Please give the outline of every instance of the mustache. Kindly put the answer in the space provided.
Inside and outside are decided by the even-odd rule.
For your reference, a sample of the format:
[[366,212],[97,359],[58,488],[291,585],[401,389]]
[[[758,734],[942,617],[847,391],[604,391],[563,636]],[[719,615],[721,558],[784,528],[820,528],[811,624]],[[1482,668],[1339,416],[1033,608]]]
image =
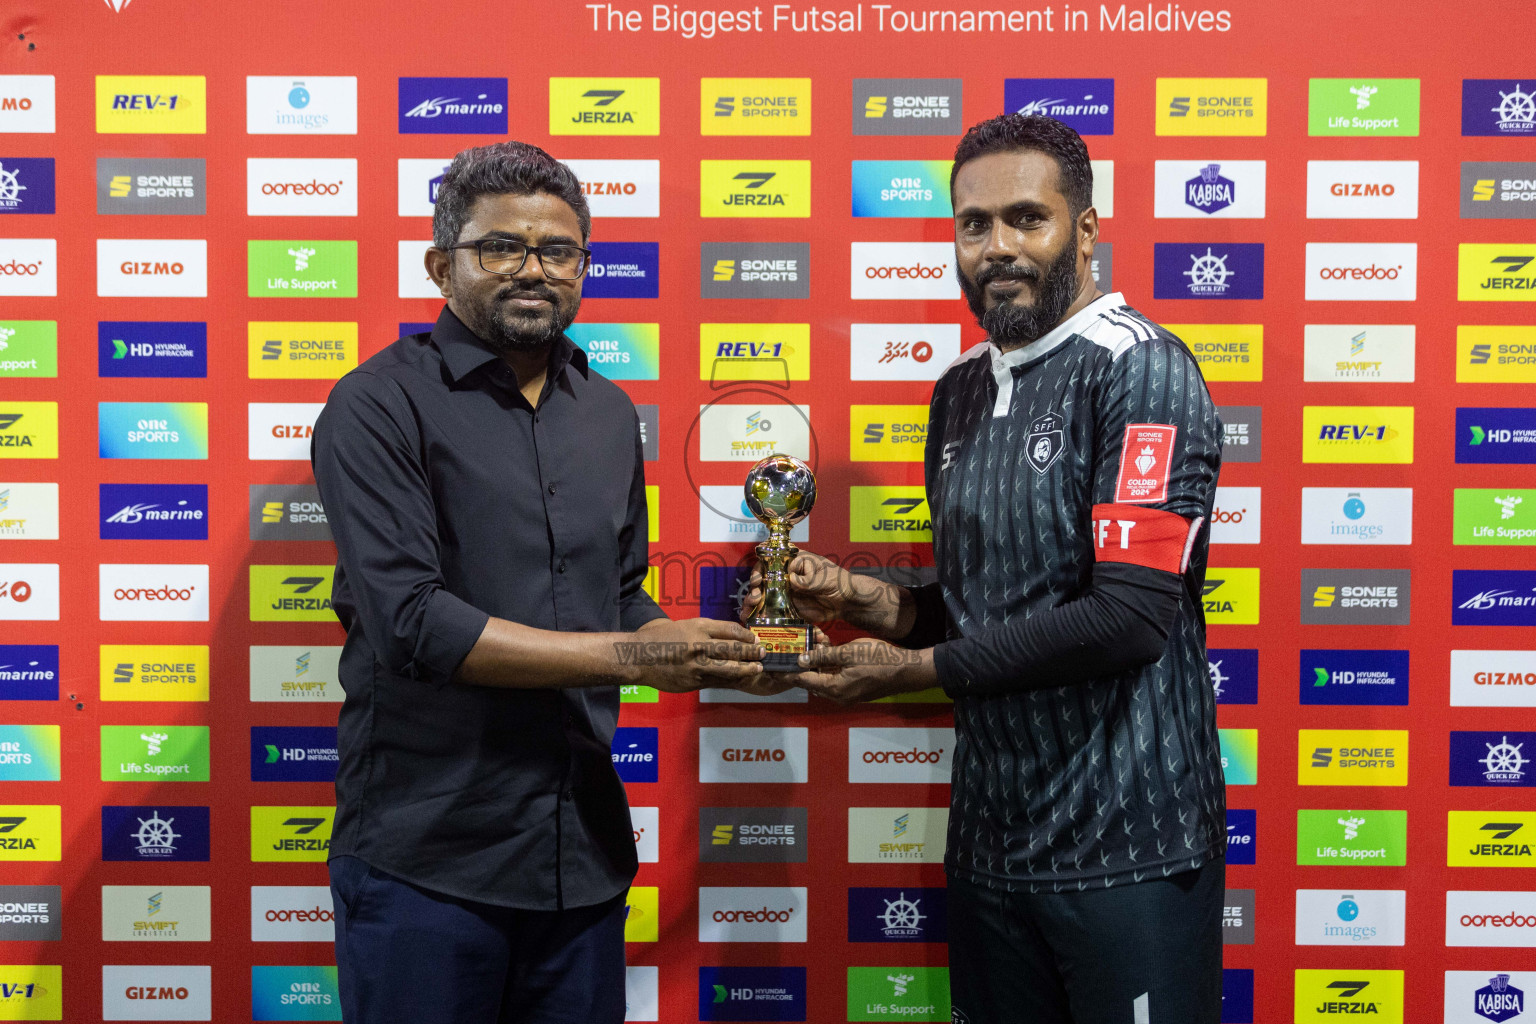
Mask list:
[[977,273],[974,280],[977,287],[982,288],[994,281],[1007,280],[1037,281],[1042,276],[1038,270],[1030,266],[1007,263],[990,263]]
[[557,296],[549,286],[544,284],[535,284],[504,288],[496,293],[496,301],[505,301],[518,298],[539,298],[558,306]]

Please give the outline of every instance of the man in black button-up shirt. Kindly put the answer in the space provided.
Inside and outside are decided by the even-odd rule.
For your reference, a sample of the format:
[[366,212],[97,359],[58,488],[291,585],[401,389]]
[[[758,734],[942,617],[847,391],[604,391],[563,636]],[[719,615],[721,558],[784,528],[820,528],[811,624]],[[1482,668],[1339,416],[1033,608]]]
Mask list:
[[[347,633],[339,672],[346,695],[340,716],[336,816],[330,850],[342,998],[348,1022],[622,1021],[624,897],[637,866],[626,796],[610,757],[621,682],[680,692],[706,685],[759,686],[761,650],[743,627],[712,620],[670,621],[645,592],[648,532],[640,429],[632,402],[563,335],[578,309],[590,222],[581,189],[570,170],[533,146],[507,142],[460,153],[440,187],[426,267],[448,301],[431,332],[401,338],[337,383],[315,428],[312,464],[339,551],[332,603]],[[633,630],[688,655],[644,668],[621,664],[615,645]]]

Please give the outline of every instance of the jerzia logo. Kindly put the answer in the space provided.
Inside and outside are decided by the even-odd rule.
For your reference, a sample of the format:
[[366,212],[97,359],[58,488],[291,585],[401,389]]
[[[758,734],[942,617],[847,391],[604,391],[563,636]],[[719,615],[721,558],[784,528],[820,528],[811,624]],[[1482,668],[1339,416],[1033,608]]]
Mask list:
[[810,217],[810,162],[805,160],[749,161],[703,160],[700,166],[700,215],[705,217]]
[[549,134],[554,135],[658,135],[660,126],[659,78],[566,78],[552,77],[549,81]]

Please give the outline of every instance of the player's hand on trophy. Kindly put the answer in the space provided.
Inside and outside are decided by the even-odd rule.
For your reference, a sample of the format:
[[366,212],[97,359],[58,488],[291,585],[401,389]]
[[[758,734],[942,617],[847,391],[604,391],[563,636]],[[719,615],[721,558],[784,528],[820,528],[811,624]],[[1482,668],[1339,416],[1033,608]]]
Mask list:
[[933,667],[931,650],[907,650],[874,638],[861,638],[836,647],[820,646],[799,658],[803,670],[794,676],[795,683],[810,692],[842,704],[864,702],[900,693],[927,689],[937,685],[937,676]]
[[743,687],[756,681],[762,674],[763,650],[753,633],[740,624],[712,618],[696,618],[676,621],[664,618],[650,621],[636,631],[631,642],[635,655],[619,660],[630,662],[634,672],[634,682],[666,692],[691,692],[706,687]]
[[[797,613],[811,623],[825,623],[840,619],[859,629],[881,636],[889,636],[897,629],[905,589],[868,576],[850,573],[822,555],[802,551],[791,561],[786,575],[790,599]],[[748,590],[742,604],[743,622],[762,599],[762,567],[760,562],[748,579]]]

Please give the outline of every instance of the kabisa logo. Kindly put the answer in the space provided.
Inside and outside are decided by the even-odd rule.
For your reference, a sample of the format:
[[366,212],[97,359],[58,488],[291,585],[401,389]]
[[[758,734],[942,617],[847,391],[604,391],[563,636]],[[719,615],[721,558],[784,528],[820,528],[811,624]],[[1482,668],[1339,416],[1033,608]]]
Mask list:
[[208,405],[201,402],[103,402],[98,404],[98,441],[99,457],[105,459],[158,459],[199,460],[208,458]]
[[946,894],[944,888],[874,888],[852,887],[848,890],[848,942],[948,942]]
[[852,212],[854,217],[950,218],[953,214],[949,197],[948,182],[951,162],[940,160],[903,160],[877,161],[855,160],[852,164]]
[[357,160],[352,158],[319,159],[247,158],[247,215],[252,216],[356,216],[359,190]]
[[355,367],[359,357],[357,322],[289,322],[251,321],[247,329],[247,368],[250,379],[337,379]]
[[1414,461],[1414,433],[1415,411],[1413,406],[1303,406],[1303,463],[1363,464],[1410,463]]
[[1507,488],[1493,489],[1457,488],[1454,492],[1454,511],[1453,536],[1455,544],[1498,545],[1536,545],[1536,490]]
[[703,727],[699,730],[699,781],[730,783],[803,783],[808,781],[808,729],[801,727],[735,728]]
[[1462,136],[1536,136],[1536,79],[1517,80],[1499,79],[1464,79],[1462,89]]
[[51,75],[0,75],[0,133],[55,133],[55,78]]
[[853,80],[852,125],[853,135],[959,135],[963,103],[963,83],[961,79],[857,79]]
[[99,377],[205,378],[207,374],[207,327],[205,322],[146,322],[100,321],[98,325],[98,373]]
[[1390,705],[1403,706],[1409,703],[1409,652],[1405,650],[1301,650],[1300,703],[1304,705]]
[[1417,243],[1306,243],[1306,299],[1312,301],[1413,301],[1416,297],[1417,265]]
[[1264,136],[1267,132],[1267,80],[1260,78],[1158,78],[1156,82],[1156,135],[1163,136],[1226,135],[1233,136]]
[[809,261],[810,247],[808,243],[704,243],[700,247],[700,298],[775,298],[792,299],[809,297]]
[[658,78],[584,78],[550,77],[549,82],[549,135],[658,135],[660,128],[660,90]]
[[398,82],[399,133],[482,134],[506,135],[507,131],[508,82],[506,78],[419,78],[401,77]]
[[96,129],[97,133],[180,134],[204,134],[206,130],[206,79],[202,76],[97,75],[95,79]]
[[0,214],[54,214],[55,196],[54,160],[49,158],[0,157]]
[[1217,213],[1231,206],[1236,200],[1235,184],[1229,178],[1222,176],[1220,163],[1211,163],[1201,168],[1197,177],[1184,181],[1184,196],[1186,205],[1206,214]]
[[[699,330],[700,379],[712,381],[747,380],[781,382],[809,379],[810,349],[810,325],[789,323],[701,323]],[[749,423],[748,435],[758,433]]]
[[1526,770],[1532,759],[1527,754],[1536,755],[1536,733],[1522,732],[1473,732],[1453,731],[1450,735],[1450,785],[1457,786],[1515,787],[1536,786],[1536,771]]
[[808,858],[807,844],[808,830],[807,808],[712,808],[706,807],[699,810],[699,860],[707,862],[753,862],[806,863]]
[[958,299],[960,295],[958,281],[953,272],[954,249],[951,243],[870,243],[852,242],[850,252],[850,297],[854,299],[893,299],[926,300]]
[[1219,568],[1213,567],[1208,570],[1203,585],[1202,601],[1205,620],[1208,624],[1258,625],[1260,613],[1260,568]]
[[1452,583],[1452,625],[1536,625],[1536,570],[1470,570],[1454,569]]
[[1081,135],[1112,135],[1114,131],[1114,79],[1004,79],[1004,112],[1026,115],[1050,117],[1071,127]]
[[1496,162],[1462,162],[1461,167],[1460,196],[1460,216],[1464,219],[1527,219],[1536,214],[1536,163]]
[[919,462],[923,460],[928,433],[928,406],[874,405],[852,405],[850,409],[850,457],[851,461]]
[[1399,810],[1319,810],[1303,809],[1297,811],[1297,865],[1347,864],[1363,864],[1379,866],[1402,866],[1406,864],[1407,846],[1407,812]]
[[703,136],[741,135],[808,136],[811,132],[811,78],[703,78],[700,82],[700,131]]
[[205,645],[101,645],[99,659],[101,700],[106,701],[207,701],[209,693],[209,648]]
[[1404,945],[1406,890],[1355,890],[1348,892],[1333,890],[1299,889],[1296,894],[1295,941],[1297,945]]
[[699,942],[805,942],[807,938],[807,889],[803,887],[699,887]]
[[1536,410],[1518,407],[1508,408],[1473,407],[1456,409],[1456,462],[1478,464],[1536,464]]
[[1154,215],[1158,218],[1204,218],[1227,219],[1264,217],[1266,205],[1266,162],[1262,160],[1160,160],[1155,162],[1155,188]]
[[659,242],[591,242],[591,261],[583,286],[583,298],[656,298],[659,294]]
[[1408,732],[1404,730],[1335,730],[1303,729],[1298,732],[1298,780],[1300,785],[1405,786],[1408,778]]
[[1447,837],[1447,865],[1466,867],[1536,867],[1532,844],[1536,839],[1536,812],[1504,810],[1494,811],[1453,811],[1449,811]]
[[924,488],[919,486],[855,486],[850,489],[850,541],[897,542],[932,542],[932,522]]
[[332,536],[328,519],[315,485],[250,485],[249,490],[249,540],[330,540]]
[[1373,569],[1304,569],[1302,573],[1300,620],[1305,624],[1407,625],[1410,621],[1411,601],[1411,573],[1407,570]]
[[246,76],[247,135],[332,135],[357,133],[357,79],[352,76]]
[[334,297],[353,298],[357,296],[358,266],[358,243],[353,241],[272,240],[248,240],[247,245],[248,293],[249,297]]
[[[806,1021],[806,967],[774,967],[707,966],[699,968],[698,1021]],[[653,1020],[657,1017],[636,1015],[632,1004],[629,1020]]]
[[811,212],[811,162],[807,160],[701,160],[700,165],[700,217],[809,217]]
[[1499,1024],[1520,1019],[1527,1007],[1525,990],[1518,986],[1532,984],[1531,976],[1500,972],[1491,976],[1485,971],[1446,971],[1446,1024],[1480,1024],[1483,1020]]
[[0,805],[0,861],[61,861],[61,808],[57,805]]
[[97,213],[103,215],[133,214],[172,215],[203,215],[206,209],[206,164],[203,158],[131,158],[101,157],[96,160]]
[[615,732],[611,749],[611,760],[620,778],[627,782],[657,782],[659,776],[658,731],[655,727],[620,727]]
[[1302,488],[1302,544],[1405,545],[1412,543],[1412,488]]
[[1457,325],[1457,381],[1484,383],[1536,383],[1536,330],[1525,326]]
[[336,727],[258,727],[251,727],[251,781],[334,781],[339,759]]
[[1458,299],[1462,301],[1536,301],[1536,244],[1484,244],[1462,243],[1458,247]]
[[206,540],[208,536],[208,487],[204,484],[104,484],[99,485],[100,536],[104,540],[151,539],[156,540]]
[[1228,864],[1239,864],[1250,865],[1256,862],[1257,839],[1256,834],[1256,811],[1251,809],[1236,809],[1228,808],[1226,812],[1226,859]]
[[1161,299],[1262,299],[1264,295],[1264,245],[1260,243],[1191,244],[1187,243],[1154,243],[1154,297]]
[[950,778],[955,736],[954,729],[934,728],[856,728],[849,729],[848,778],[849,783],[896,783],[903,782],[945,784]]
[[157,806],[102,806],[102,861],[208,861],[210,848],[209,807]]
[[1309,1023],[1335,1020],[1339,1015],[1362,1015],[1383,1024],[1402,1024],[1404,1019],[1403,972],[1382,970],[1351,970],[1347,972],[1332,970],[1298,969],[1295,973],[1295,1021]]
[[24,645],[0,644],[0,700],[57,700],[59,688],[59,650],[57,645]]
[[253,862],[278,862],[307,861],[324,863],[328,858],[335,808],[327,806],[252,806],[250,810],[251,834],[251,858]]
[[1309,136],[1418,136],[1420,127],[1420,81],[1416,79],[1326,79],[1314,78],[1309,80],[1308,130]]
[[250,592],[250,618],[251,622],[272,621],[298,621],[335,622],[335,614],[330,600],[335,565],[250,565],[249,570]]
[[1208,674],[1217,704],[1256,704],[1258,680],[1258,651],[1254,649],[1218,649],[1212,648],[1207,651]]
[[251,1012],[253,1019],[269,1021],[334,1021],[341,1018],[341,1001],[339,991],[337,968],[333,966],[251,966]]

